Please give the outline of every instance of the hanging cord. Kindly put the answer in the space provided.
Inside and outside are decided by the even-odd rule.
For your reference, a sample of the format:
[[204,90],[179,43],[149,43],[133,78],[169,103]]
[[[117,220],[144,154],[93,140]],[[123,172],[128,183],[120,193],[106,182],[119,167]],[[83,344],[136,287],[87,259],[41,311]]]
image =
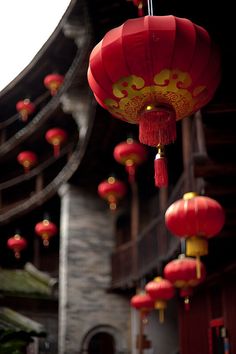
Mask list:
[[147,0],[148,8],[148,14],[149,16],[153,16],[153,5],[152,0]]

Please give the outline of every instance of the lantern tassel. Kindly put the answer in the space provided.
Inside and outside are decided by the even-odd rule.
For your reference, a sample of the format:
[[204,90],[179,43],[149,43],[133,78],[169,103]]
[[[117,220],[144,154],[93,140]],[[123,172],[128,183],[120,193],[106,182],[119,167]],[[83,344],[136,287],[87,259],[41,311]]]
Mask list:
[[127,164],[126,166],[126,170],[128,174],[129,183],[132,183],[130,184],[134,183],[135,179],[135,168],[134,164],[130,165],[132,164]]
[[166,187],[168,184],[168,180],[167,163],[166,159],[164,155],[164,151],[162,146],[160,144],[158,147],[158,152],[156,156],[154,164],[155,174],[155,186],[158,187]]
[[53,146],[54,152],[54,156],[55,158],[59,157],[60,153],[60,145],[58,144],[54,144]]
[[162,309],[159,309],[159,321],[160,323],[164,323],[164,309],[160,308]]
[[144,15],[143,3],[141,1],[138,6],[138,15],[139,17],[143,17]]
[[152,106],[147,106],[145,111],[140,115],[139,128],[139,139],[141,143],[151,146],[156,146],[160,144],[162,145],[166,145],[176,140],[176,121],[175,112],[166,108],[156,108],[152,109]]
[[200,279],[201,277],[201,264],[200,257],[198,254],[196,257],[196,273],[197,279]]
[[20,259],[21,256],[19,251],[17,249],[14,253],[14,255],[16,259]]
[[190,309],[190,301],[188,296],[187,295],[184,299],[184,306],[186,311],[189,311]]

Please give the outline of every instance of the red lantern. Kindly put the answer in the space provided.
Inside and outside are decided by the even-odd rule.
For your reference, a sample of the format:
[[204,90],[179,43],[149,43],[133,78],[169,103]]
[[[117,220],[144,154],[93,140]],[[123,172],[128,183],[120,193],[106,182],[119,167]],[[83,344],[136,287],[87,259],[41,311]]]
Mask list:
[[155,184],[160,187],[167,185],[166,164],[164,158],[163,145],[173,142],[176,138],[176,121],[191,115],[211,100],[220,80],[220,59],[218,51],[212,42],[206,30],[186,19],[169,16],[146,16],[142,18],[128,20],[122,25],[108,32],[93,50],[90,56],[88,72],[88,80],[95,97],[99,104],[110,112],[113,116],[130,123],[139,124],[139,138],[141,143],[156,147],[159,146],[159,151],[155,163]]
[[43,243],[44,246],[47,247],[49,246],[49,241],[51,237],[57,234],[58,230],[56,225],[52,222],[47,219],[44,219],[44,220],[36,224],[35,229],[36,234],[42,237]]
[[149,313],[153,308],[154,307],[154,303],[152,299],[149,294],[144,293],[146,292],[142,292],[138,294],[137,294],[132,297],[130,302],[131,306],[140,311],[140,316],[144,324],[148,323],[147,322],[147,317]]
[[126,188],[125,184],[121,181],[113,177],[109,177],[108,179],[102,182],[98,185],[98,193],[100,197],[104,199],[109,203],[109,207],[112,211],[116,210],[118,201],[123,198],[126,193]]
[[143,145],[138,142],[134,141],[132,138],[128,138],[126,142],[122,142],[117,145],[114,150],[114,154],[113,154],[116,161],[124,165],[125,165],[127,171],[129,176],[129,179],[130,183],[134,182],[136,169],[138,165],[139,165],[144,162],[147,156],[147,154],[146,150]]
[[161,277],[156,277],[153,281],[149,282],[145,287],[146,292],[148,293],[154,302],[154,308],[159,310],[159,320],[162,324],[164,321],[164,311],[166,308],[167,304],[167,300],[171,299],[174,295],[174,288],[171,282],[168,280]]
[[15,258],[19,259],[21,255],[20,252],[27,247],[27,243],[26,239],[21,236],[20,234],[16,233],[15,235],[7,240],[7,244],[8,248],[9,248],[14,251]]
[[200,262],[201,275],[200,278],[197,278],[196,273],[196,260],[193,258],[183,256],[185,255],[180,255],[179,258],[172,261],[167,264],[164,269],[164,274],[165,278],[169,280],[175,287],[180,288],[180,296],[184,297],[184,301],[186,310],[190,309],[189,308],[189,297],[192,293],[192,288],[200,284],[205,278],[206,273],[204,265]]
[[63,129],[59,128],[52,128],[46,132],[45,139],[46,137],[47,142],[53,145],[54,151],[54,156],[57,157],[59,156],[60,152],[60,146],[65,142],[67,138],[67,134]]
[[18,101],[16,105],[16,109],[19,113],[22,121],[25,122],[28,120],[29,115],[33,113],[35,110],[35,104],[28,99],[23,99],[25,100]]
[[49,89],[50,92],[52,96],[56,95],[56,94],[63,83],[64,81],[64,76],[57,74],[48,74],[44,79],[44,84],[47,89]]
[[200,277],[200,256],[207,255],[208,253],[208,245],[207,238],[210,238],[218,234],[221,230],[224,224],[225,218],[224,212],[220,204],[215,200],[205,196],[198,196],[196,193],[191,192],[184,194],[183,199],[174,202],[167,210],[165,214],[165,220],[166,226],[174,235],[186,238],[186,255],[189,256],[197,257],[197,276]]
[[25,173],[29,172],[30,169],[37,164],[37,157],[35,153],[31,151],[23,151],[17,155],[17,161],[24,167],[24,171]]
[[139,17],[144,16],[144,8],[147,4],[147,0],[133,0],[134,5],[138,7],[138,15],[141,16]]

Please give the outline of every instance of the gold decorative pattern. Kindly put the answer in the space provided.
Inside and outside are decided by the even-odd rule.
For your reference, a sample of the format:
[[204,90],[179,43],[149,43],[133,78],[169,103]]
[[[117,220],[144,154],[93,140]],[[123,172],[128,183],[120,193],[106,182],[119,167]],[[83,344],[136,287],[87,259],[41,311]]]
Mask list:
[[119,79],[120,80],[113,84],[113,94],[115,98],[107,98],[104,102],[109,112],[115,116],[130,123],[138,123],[139,117],[139,113],[148,105],[157,105],[164,104],[172,106],[176,113],[176,121],[190,115],[207,103],[209,98],[206,86],[193,86],[191,77],[187,72],[183,72],[179,70],[175,70],[163,69],[160,73],[156,74],[153,79],[153,85],[149,86],[145,86],[145,80],[141,77],[133,75]]

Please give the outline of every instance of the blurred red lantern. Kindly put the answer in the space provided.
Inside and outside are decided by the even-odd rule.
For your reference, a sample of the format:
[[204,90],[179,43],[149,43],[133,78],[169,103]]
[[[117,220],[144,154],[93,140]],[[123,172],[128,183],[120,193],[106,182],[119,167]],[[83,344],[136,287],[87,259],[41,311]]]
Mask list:
[[164,321],[164,311],[166,308],[167,304],[167,300],[170,300],[174,295],[174,288],[171,282],[168,280],[161,277],[156,277],[154,280],[149,282],[145,287],[146,292],[149,294],[152,299],[154,303],[154,308],[158,310],[159,310],[159,320],[162,324]]
[[144,8],[147,4],[147,0],[133,0],[134,5],[138,7],[138,15],[141,16],[139,17],[144,16]]
[[154,307],[154,303],[150,295],[144,292],[140,292],[132,297],[130,301],[130,305],[137,310],[141,311],[140,312],[140,316],[144,324],[148,323],[147,322],[147,317],[150,312]]
[[139,124],[139,139],[141,143],[160,148],[155,161],[155,184],[160,187],[167,185],[167,179],[166,162],[164,157],[163,146],[176,140],[176,121],[191,115],[211,100],[220,80],[220,57],[218,51],[212,42],[207,31],[201,27],[196,25],[189,20],[172,16],[146,16],[141,18],[128,20],[122,25],[109,31],[91,52],[88,71],[88,80],[97,102],[114,116],[129,123]]
[[136,169],[138,165],[142,164],[145,160],[147,156],[147,152],[144,146],[138,142],[133,140],[132,138],[128,138],[127,141],[119,143],[115,148],[113,154],[116,161],[124,165],[125,165],[127,171],[129,176],[129,179],[130,183],[134,182]]
[[126,193],[126,187],[124,183],[122,181],[118,180],[114,177],[110,177],[106,180],[101,182],[98,186],[98,193],[100,197],[104,199],[109,203],[109,207],[112,211],[116,210],[118,201],[123,198]]
[[172,261],[167,264],[164,269],[164,274],[165,278],[169,280],[175,287],[180,288],[180,296],[184,297],[184,301],[186,310],[190,309],[189,308],[189,297],[192,293],[192,288],[198,285],[205,279],[206,273],[204,265],[200,262],[201,275],[199,279],[196,274],[196,260],[193,258],[183,256],[185,255],[180,255],[179,258]]
[[52,222],[47,219],[44,219],[44,220],[36,224],[35,229],[35,233],[41,237],[43,241],[43,245],[46,247],[49,246],[49,241],[51,237],[57,234],[58,230],[56,225]]
[[31,151],[23,151],[17,155],[17,161],[23,166],[24,170],[25,173],[29,172],[30,169],[37,164],[37,157],[35,153]]
[[200,256],[207,255],[208,253],[208,243],[207,238],[211,238],[219,233],[224,225],[225,217],[224,211],[219,203],[213,199],[205,196],[198,196],[196,193],[191,192],[184,194],[183,199],[177,201],[170,205],[165,214],[165,223],[167,228],[175,235],[181,237],[186,238],[186,255],[196,257],[197,259],[197,276],[200,277]]
[[56,94],[63,83],[64,79],[64,76],[57,74],[48,74],[44,79],[44,84],[47,89],[49,89],[50,92],[53,97]]
[[28,99],[23,99],[25,100],[18,101],[16,105],[16,109],[19,113],[22,121],[25,122],[28,120],[29,115],[31,115],[35,110],[35,104]]
[[60,146],[66,141],[67,137],[67,132],[60,128],[52,128],[46,132],[45,139],[46,137],[47,142],[53,145],[54,151],[54,156],[57,157],[59,156],[60,152]]
[[27,243],[26,239],[21,236],[20,234],[16,233],[15,235],[7,240],[7,244],[8,248],[9,248],[14,251],[15,258],[19,259],[21,255],[21,251],[27,247]]

